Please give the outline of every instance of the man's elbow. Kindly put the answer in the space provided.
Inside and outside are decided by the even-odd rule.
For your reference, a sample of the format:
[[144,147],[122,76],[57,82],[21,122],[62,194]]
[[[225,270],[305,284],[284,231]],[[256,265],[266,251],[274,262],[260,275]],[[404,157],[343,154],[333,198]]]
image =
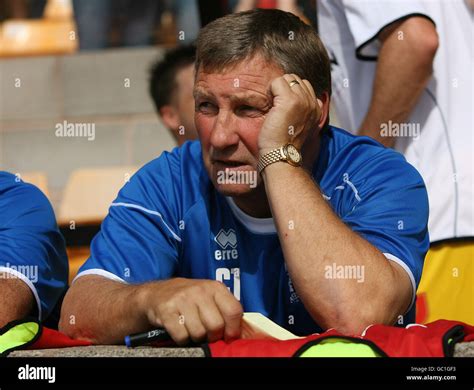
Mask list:
[[[74,316],[69,314],[69,310],[65,309],[63,304],[63,307],[61,311],[61,315],[60,320],[58,326],[59,331],[65,334],[69,337],[73,339],[81,339],[82,335],[80,331],[80,327],[75,325]],[[66,310],[68,314],[65,314]]]
[[439,40],[437,32],[434,30],[433,32],[421,38],[420,46],[417,51],[418,58],[421,63],[429,69],[430,73],[432,73],[434,60],[439,46]]
[[435,27],[432,23],[424,18],[414,18],[411,24],[408,28],[410,29],[409,36],[413,56],[412,60],[418,63],[421,68],[425,68],[431,75],[432,72],[434,59],[439,47],[439,37]]
[[418,72],[428,75],[432,75],[433,64],[439,45],[439,39],[438,34],[434,25],[431,21],[424,17],[411,17],[403,21],[389,26],[380,33],[379,38],[383,46],[387,45],[390,51],[398,56],[405,58],[407,62],[418,69]]
[[[97,338],[92,336],[92,335],[89,331],[78,324],[77,325],[72,322],[75,320],[65,318],[61,318],[60,322],[58,327],[59,331],[63,333],[72,339],[78,340],[87,341],[93,344],[102,344],[101,340],[97,339]],[[71,314],[71,318],[73,317]]]
[[75,288],[71,286],[71,289],[67,292],[62,305],[60,318],[58,326],[59,331],[65,334],[72,339],[83,340],[95,343],[97,342],[85,328],[81,325],[82,321],[77,321],[80,314],[80,309],[77,304],[76,298],[77,294],[73,289]]
[[360,335],[369,326],[375,324],[393,325],[395,314],[390,311],[392,310],[387,310],[387,306],[378,305],[377,303],[364,305],[359,304],[353,305],[341,305],[339,309],[326,314],[325,320],[323,324],[323,328],[328,329],[334,329],[343,334],[348,335]]
[[376,317],[371,315],[363,316],[359,313],[355,313],[347,315],[342,315],[336,318],[330,319],[327,323],[327,330],[332,328],[345,335],[359,335],[369,326],[377,322]]
[[63,307],[61,311],[61,315],[58,326],[58,330],[73,339],[77,339],[81,336],[77,333],[77,327],[73,326],[72,322],[73,316],[71,316],[63,314],[65,310],[63,304]]

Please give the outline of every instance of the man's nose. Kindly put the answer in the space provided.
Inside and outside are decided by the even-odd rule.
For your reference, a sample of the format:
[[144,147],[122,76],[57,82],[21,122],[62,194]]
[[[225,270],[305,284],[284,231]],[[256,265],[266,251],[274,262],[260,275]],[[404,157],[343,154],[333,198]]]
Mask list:
[[220,110],[220,111],[216,119],[211,133],[210,142],[212,146],[216,149],[224,149],[230,146],[236,145],[239,141],[239,137],[236,131],[236,124],[233,117],[232,113],[228,111]]

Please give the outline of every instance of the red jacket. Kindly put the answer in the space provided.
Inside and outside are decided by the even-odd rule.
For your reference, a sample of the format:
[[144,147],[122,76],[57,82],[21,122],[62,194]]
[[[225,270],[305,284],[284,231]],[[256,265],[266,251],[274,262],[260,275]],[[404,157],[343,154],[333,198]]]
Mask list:
[[304,338],[284,341],[276,340],[247,340],[241,339],[230,342],[219,341],[208,345],[208,355],[214,357],[287,357],[298,356],[305,351],[323,340],[335,337],[350,340],[356,343],[364,343],[383,356],[394,357],[452,357],[455,343],[462,341],[474,341],[474,327],[461,322],[445,320],[439,320],[425,325],[415,324],[409,325],[405,328],[381,325],[373,325],[368,327],[361,336],[346,336],[333,329],[320,334],[315,334]]

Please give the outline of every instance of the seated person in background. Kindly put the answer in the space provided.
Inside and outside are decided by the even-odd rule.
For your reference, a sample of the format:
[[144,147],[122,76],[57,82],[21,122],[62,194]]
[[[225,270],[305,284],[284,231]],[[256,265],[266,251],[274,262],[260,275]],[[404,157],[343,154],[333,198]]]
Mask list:
[[167,52],[162,60],[160,60],[153,65],[151,69],[151,75],[149,87],[150,94],[154,102],[158,114],[165,125],[173,135],[180,147],[185,141],[198,139],[194,121],[194,99],[193,95],[194,77],[195,45],[188,46],[181,46]]
[[[330,63],[326,51],[314,29],[292,14],[277,10],[254,10],[217,19],[201,30],[197,43],[195,94],[196,105],[195,122],[201,142],[188,142],[170,153],[166,152],[139,170],[119,193],[91,246],[91,256],[82,268],[65,297],[61,312],[60,329],[75,338],[89,339],[97,343],[121,343],[125,335],[164,326],[178,344],[195,341],[239,338],[242,312],[259,312],[295,334],[304,335],[331,328],[355,335],[372,323],[391,324],[414,320],[414,299],[429,241],[427,230],[428,208],[426,189],[418,172],[398,153],[367,137],[357,137],[329,125]],[[73,313],[76,321],[68,321]]]
[[59,300],[64,295],[67,284],[68,272],[68,263],[64,240],[58,229],[53,210],[48,200],[39,189],[32,185],[23,182],[15,175],[5,172],[0,172],[0,328],[11,321],[29,316],[34,316],[41,320],[48,319]]

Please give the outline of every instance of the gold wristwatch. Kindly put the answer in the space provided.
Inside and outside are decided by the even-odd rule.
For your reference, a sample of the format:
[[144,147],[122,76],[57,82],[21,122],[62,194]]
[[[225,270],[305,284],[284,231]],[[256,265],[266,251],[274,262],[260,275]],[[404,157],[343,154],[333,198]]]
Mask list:
[[265,167],[271,164],[276,162],[283,161],[288,163],[293,166],[301,166],[302,162],[302,158],[301,154],[293,144],[287,144],[279,148],[273,150],[267,153],[260,157],[257,167],[258,172],[261,173]]

